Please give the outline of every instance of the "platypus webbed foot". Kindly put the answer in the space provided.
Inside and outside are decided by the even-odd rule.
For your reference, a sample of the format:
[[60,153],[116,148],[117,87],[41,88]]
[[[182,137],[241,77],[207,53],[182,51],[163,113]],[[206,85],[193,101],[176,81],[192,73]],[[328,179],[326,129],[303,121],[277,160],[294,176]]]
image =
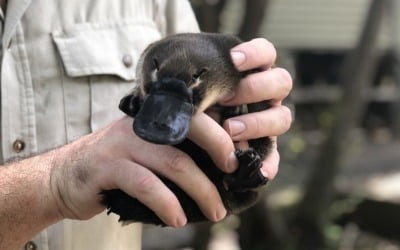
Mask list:
[[239,149],[235,151],[236,156],[239,162],[239,167],[234,173],[225,175],[224,180],[224,185],[225,189],[229,192],[244,192],[255,189],[266,184],[268,180],[261,172],[262,163],[259,154],[254,150],[250,148],[250,149],[244,151]]

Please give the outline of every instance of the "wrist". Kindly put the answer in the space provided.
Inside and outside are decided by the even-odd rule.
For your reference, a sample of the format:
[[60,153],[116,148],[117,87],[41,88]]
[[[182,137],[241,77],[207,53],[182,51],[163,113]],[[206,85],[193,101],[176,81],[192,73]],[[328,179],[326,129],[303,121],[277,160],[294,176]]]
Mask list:
[[58,218],[65,219],[74,219],[83,220],[91,218],[96,214],[104,210],[104,207],[97,198],[98,193],[101,191],[98,187],[96,182],[89,178],[89,174],[87,169],[90,164],[90,157],[88,156],[87,145],[90,144],[89,136],[80,139],[72,143],[59,148],[51,152],[51,159],[49,179],[49,188],[52,198],[54,210],[58,212]]
[[70,214],[68,207],[66,203],[65,190],[68,183],[64,180],[68,180],[67,175],[69,174],[66,170],[68,169],[67,162],[70,157],[70,145],[65,145],[50,152],[49,153],[49,163],[48,186],[46,190],[49,190],[49,194],[51,197],[51,203],[49,205],[52,211],[55,212],[54,216],[59,219],[74,218],[74,216]]
[[60,220],[65,219],[65,217],[62,211],[63,211],[61,204],[64,204],[59,200],[61,199],[59,186],[57,184],[58,181],[55,174],[54,174],[57,170],[58,166],[57,165],[59,161],[56,159],[60,156],[58,156],[58,149],[48,152],[48,160],[47,179],[46,186],[44,187],[48,192],[49,202],[48,207],[49,213],[51,213],[53,218],[56,220]]
[[36,173],[41,176],[33,177],[32,182],[36,182],[37,190],[42,194],[38,196],[38,204],[39,210],[45,224],[50,225],[55,223],[65,218],[64,217],[59,208],[57,200],[58,200],[57,189],[54,189],[52,175],[53,170],[55,166],[55,162],[54,162],[57,152],[54,150],[41,155],[29,159],[31,167],[37,169]]

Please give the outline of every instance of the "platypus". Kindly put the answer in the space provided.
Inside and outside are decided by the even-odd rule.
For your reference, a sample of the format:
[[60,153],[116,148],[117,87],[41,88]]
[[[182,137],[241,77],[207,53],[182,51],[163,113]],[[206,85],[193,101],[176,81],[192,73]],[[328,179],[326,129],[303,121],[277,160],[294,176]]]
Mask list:
[[[169,36],[151,44],[145,49],[140,58],[136,67],[137,83],[135,89],[121,100],[119,107],[128,116],[134,117],[133,130],[140,138],[153,143],[173,145],[188,154],[215,185],[219,192],[228,213],[238,213],[256,203],[258,195],[259,188],[267,183],[268,179],[261,174],[262,161],[270,151],[271,139],[267,137],[249,140],[249,148],[244,150],[238,149],[234,152],[239,162],[238,168],[234,173],[228,174],[218,169],[206,152],[186,137],[190,127],[190,119],[198,112],[204,112],[211,108],[219,115],[221,124],[228,118],[250,112],[255,112],[267,109],[269,105],[268,101],[234,107],[225,107],[217,104],[227,93],[235,91],[241,79],[251,72],[240,72],[235,68],[230,55],[230,49],[242,42],[237,36],[230,35],[207,33],[183,33]],[[117,189],[103,191],[102,203],[107,207],[107,211],[118,214],[122,223],[140,222],[165,226],[164,222],[151,210],[136,199]],[[158,176],[174,192],[183,208],[189,223],[207,220],[200,209],[190,197],[174,183],[164,177]]]

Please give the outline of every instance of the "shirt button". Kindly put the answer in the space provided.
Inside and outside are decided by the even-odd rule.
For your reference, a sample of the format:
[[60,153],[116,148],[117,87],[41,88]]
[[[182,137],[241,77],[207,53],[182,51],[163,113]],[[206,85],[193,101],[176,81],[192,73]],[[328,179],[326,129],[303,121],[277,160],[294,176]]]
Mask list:
[[26,243],[24,249],[27,250],[36,250],[36,246],[34,242],[30,241]]
[[122,60],[123,64],[127,67],[131,67],[133,62],[132,56],[127,54],[123,56]]
[[25,142],[21,140],[16,140],[15,142],[14,140],[13,147],[14,152],[18,153],[22,151],[23,149],[24,151],[25,146]]

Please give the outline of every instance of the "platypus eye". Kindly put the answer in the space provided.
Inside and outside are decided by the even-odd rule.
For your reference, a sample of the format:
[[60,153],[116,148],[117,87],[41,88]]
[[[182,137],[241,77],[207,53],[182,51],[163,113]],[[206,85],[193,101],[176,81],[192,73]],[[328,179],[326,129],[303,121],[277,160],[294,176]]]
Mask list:
[[209,71],[208,70],[207,68],[203,68],[201,69],[194,74],[192,76],[193,80],[197,80],[198,79]]
[[153,63],[156,70],[159,71],[159,64],[156,58],[153,58]]

